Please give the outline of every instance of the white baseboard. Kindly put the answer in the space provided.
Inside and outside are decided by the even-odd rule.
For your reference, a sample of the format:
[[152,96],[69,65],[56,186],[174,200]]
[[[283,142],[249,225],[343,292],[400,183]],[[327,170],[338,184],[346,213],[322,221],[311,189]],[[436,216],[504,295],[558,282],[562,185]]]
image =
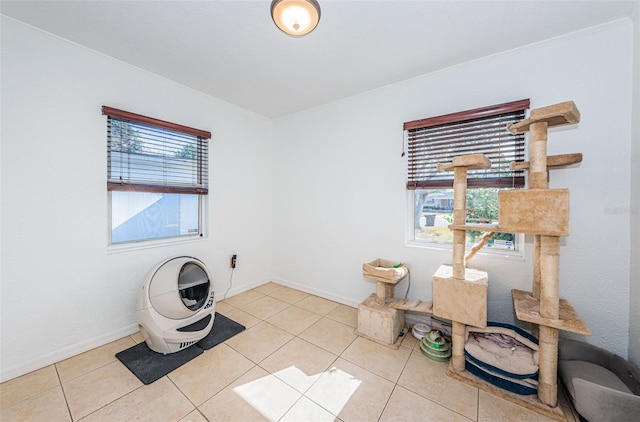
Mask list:
[[361,301],[354,301],[353,299],[338,295],[332,292],[320,289],[314,288],[294,282],[288,280],[277,278],[272,278],[271,281],[280,284],[299,290],[330,300],[349,306],[357,308]]
[[[31,360],[9,367],[2,367],[0,371],[0,382],[4,382],[17,377],[88,351],[137,332],[138,328],[138,324],[132,324],[114,331],[37,357]],[[275,278],[261,280],[236,287],[232,287],[226,295],[227,298],[244,292],[272,281],[279,284],[306,292],[330,300],[352,307],[357,307],[360,302],[324,290],[313,288],[287,280]],[[216,301],[222,300],[226,290],[216,292]]]
[[31,360],[9,367],[2,367],[0,374],[0,382],[4,382],[17,377],[53,364],[93,349],[135,333],[138,331],[138,324],[132,324],[109,333],[48,353],[37,357]]
[[227,293],[227,289],[217,291],[215,294],[215,298],[216,302],[221,301],[226,298],[228,298],[244,292],[267,283],[271,281],[271,278],[262,280],[236,287],[232,287]]

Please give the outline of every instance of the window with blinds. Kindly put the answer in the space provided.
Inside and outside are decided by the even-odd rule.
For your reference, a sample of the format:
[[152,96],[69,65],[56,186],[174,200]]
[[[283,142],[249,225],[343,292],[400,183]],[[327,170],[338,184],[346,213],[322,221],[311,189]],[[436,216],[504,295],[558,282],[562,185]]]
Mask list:
[[102,112],[108,116],[107,132],[108,161],[107,165],[108,177],[108,190],[177,193],[187,193],[204,195],[208,194],[208,149],[207,140],[211,137],[211,133],[103,106]]
[[[408,240],[411,244],[451,248],[452,234],[448,227],[452,219],[453,207],[453,172],[438,172],[437,163],[449,164],[456,155],[484,154],[491,160],[492,166],[488,169],[467,171],[466,220],[471,223],[493,223],[499,218],[498,195],[500,190],[525,187],[524,172],[510,170],[511,161],[525,161],[525,140],[523,134],[513,135],[506,130],[508,124],[523,120],[530,103],[528,99],[408,122],[403,125],[407,141],[407,183],[409,210],[413,217],[408,220]],[[513,233],[498,233],[491,238],[485,250],[508,254],[517,253],[521,237]],[[473,245],[483,233],[473,231],[466,231],[466,246]]]
[[107,187],[110,205],[110,245],[182,237],[203,236],[203,197],[208,194],[208,141],[211,137],[210,132],[200,130],[125,111],[103,106],[102,114],[107,116]]
[[404,123],[404,129],[407,133],[408,147],[408,162],[407,189],[449,188],[453,186],[453,172],[439,172],[436,167],[438,163],[451,163],[453,156],[484,153],[492,162],[491,168],[484,170],[472,170],[468,172],[468,187],[523,187],[525,183],[523,171],[512,171],[509,167],[510,161],[523,161],[525,157],[525,142],[523,134],[513,135],[506,130],[506,124],[523,120],[525,111],[529,106],[529,99],[502,104]]

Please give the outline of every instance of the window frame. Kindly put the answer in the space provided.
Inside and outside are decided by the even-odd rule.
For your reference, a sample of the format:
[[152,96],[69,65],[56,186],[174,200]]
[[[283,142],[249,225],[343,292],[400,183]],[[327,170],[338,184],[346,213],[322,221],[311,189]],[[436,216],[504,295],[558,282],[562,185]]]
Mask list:
[[[429,132],[444,133],[452,127],[454,132],[460,127],[461,134],[466,134],[463,127],[494,120],[494,118],[513,113],[523,118],[530,105],[530,99],[515,101],[407,122],[403,126],[406,145],[407,163],[406,189],[407,193],[406,234],[406,246],[443,250],[452,250],[452,242],[432,242],[416,239],[416,218],[421,218],[422,210],[416,215],[415,190],[426,190],[451,189],[453,185],[453,173],[443,177],[441,173],[432,173],[436,176],[430,181],[428,176],[424,178],[426,166],[434,166],[428,160],[432,161],[440,153],[426,152],[429,142],[433,142],[433,149],[451,149],[457,141],[447,141],[448,135],[434,135],[435,141],[418,138],[418,134],[427,138]],[[480,175],[470,173],[468,181],[469,188],[503,188],[508,187],[521,188],[526,186],[526,173],[503,170],[501,166],[496,170],[496,162],[492,160],[493,166],[488,170],[494,177],[485,179]],[[481,252],[486,255],[513,258],[522,258],[524,253],[524,234],[514,233],[515,250],[508,250],[497,248],[483,248]],[[508,153],[513,155],[513,161],[525,160],[526,150],[524,135],[519,138],[513,137],[514,149]],[[475,141],[463,141],[461,145],[473,151],[460,154],[454,152],[449,154],[449,158],[437,159],[443,164],[451,161],[452,156],[481,152]],[[424,161],[419,160],[424,156],[429,158]],[[416,152],[418,147],[422,148],[421,153]],[[511,174],[507,178],[502,175]],[[466,245],[467,250],[472,246]],[[508,134],[505,127],[504,132]],[[417,138],[420,143],[416,143]]]
[[[430,242],[423,240],[416,240],[415,235],[414,204],[414,190],[406,189],[406,216],[405,220],[406,224],[405,231],[406,235],[405,242],[405,246],[410,247],[443,251],[452,251],[453,247],[453,242]],[[491,257],[495,257],[519,260],[524,259],[525,247],[525,234],[521,233],[514,233],[514,237],[515,249],[511,250],[498,248],[493,248],[483,247],[475,256],[485,255]],[[465,244],[465,250],[469,252],[471,245]]]
[[[120,251],[188,242],[204,239],[208,227],[207,212],[208,207],[209,161],[209,146],[210,132],[106,106],[102,106],[102,114],[107,116],[107,141],[108,245],[109,251]],[[198,200],[197,209],[197,232],[156,237],[130,239],[113,243],[113,192],[170,194],[181,195],[196,195]],[[114,122],[127,122],[143,133],[142,138],[148,148],[157,149],[152,153],[146,153],[112,149],[114,143],[122,140],[113,136]],[[188,146],[187,152],[196,151],[194,156],[179,155],[181,147],[183,152]],[[112,159],[126,161],[118,166]],[[111,152],[118,152],[118,156],[114,158]]]

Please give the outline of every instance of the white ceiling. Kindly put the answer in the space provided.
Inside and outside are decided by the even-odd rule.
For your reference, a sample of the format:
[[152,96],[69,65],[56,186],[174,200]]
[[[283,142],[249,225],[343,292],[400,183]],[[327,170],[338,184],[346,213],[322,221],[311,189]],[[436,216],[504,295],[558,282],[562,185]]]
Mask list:
[[287,37],[276,28],[270,19],[270,0],[252,1],[237,0],[163,1],[88,0],[80,1],[1,1],[1,13],[269,118],[282,116],[471,60],[628,16],[639,1],[367,1],[319,0],[322,13],[319,26],[312,34],[302,38]]

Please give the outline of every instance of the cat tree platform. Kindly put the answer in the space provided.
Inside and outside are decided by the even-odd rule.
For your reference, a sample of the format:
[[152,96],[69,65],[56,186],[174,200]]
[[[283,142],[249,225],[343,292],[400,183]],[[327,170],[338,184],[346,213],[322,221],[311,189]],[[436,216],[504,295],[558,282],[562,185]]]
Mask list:
[[559,317],[556,319],[543,318],[540,314],[540,303],[539,299],[534,298],[531,293],[515,289],[512,290],[515,311],[518,319],[524,321],[539,325],[543,325],[565,331],[586,335],[591,335],[591,331],[582,320],[572,306],[564,299],[559,298]]

